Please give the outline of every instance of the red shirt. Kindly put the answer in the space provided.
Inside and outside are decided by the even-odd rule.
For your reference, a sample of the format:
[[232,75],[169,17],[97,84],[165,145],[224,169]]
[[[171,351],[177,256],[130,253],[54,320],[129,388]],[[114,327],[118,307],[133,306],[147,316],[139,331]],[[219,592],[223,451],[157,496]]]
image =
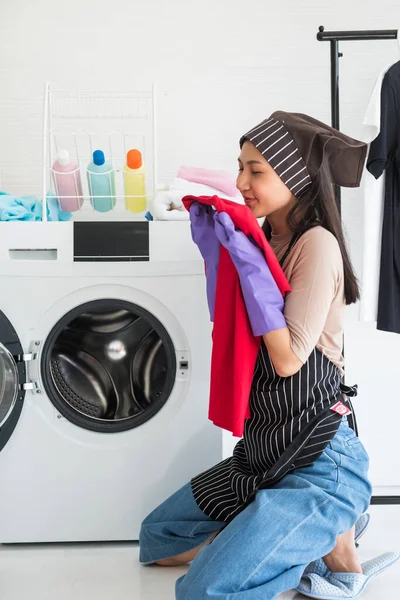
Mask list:
[[[215,425],[232,432],[234,436],[242,437],[245,419],[250,417],[249,402],[250,390],[257,356],[261,342],[261,337],[254,337],[247,314],[237,271],[227,250],[221,245],[219,262],[214,315],[213,340],[209,413],[209,418]],[[248,236],[251,235],[265,255],[266,261],[283,296],[290,290],[289,284],[273,251],[255,217],[248,207],[216,196],[212,197],[203,196],[199,197],[187,196],[182,201],[188,211],[193,201],[214,206],[217,212],[226,212],[230,216],[236,227]]]

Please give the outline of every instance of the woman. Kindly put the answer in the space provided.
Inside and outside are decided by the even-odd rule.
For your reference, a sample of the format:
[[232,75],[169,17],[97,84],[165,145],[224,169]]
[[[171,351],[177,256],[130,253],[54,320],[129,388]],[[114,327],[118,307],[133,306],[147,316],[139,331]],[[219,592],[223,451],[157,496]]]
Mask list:
[[[340,216],[335,202],[332,183],[348,186],[359,185],[366,153],[366,146],[304,115],[277,112],[241,138],[237,185],[249,209],[257,218],[266,217],[263,228],[292,288],[284,302],[259,249],[241,231],[237,231],[227,213],[214,214],[204,206],[193,204],[190,210],[193,236],[205,258],[208,279],[215,277],[218,249],[211,253],[199,231],[205,231],[227,249],[237,269],[250,322],[255,335],[263,335],[250,394],[250,418],[246,421],[243,438],[236,446],[232,457],[193,479],[148,516],[143,523],[140,538],[141,562],[172,566],[193,561],[187,574],[176,582],[176,599],[213,599],[268,600],[285,591],[296,588],[307,565],[322,557],[331,571],[362,573],[354,545],[354,525],[370,504],[371,488],[368,478],[368,456],[347,418],[340,415],[350,412],[341,381],[343,373],[342,340],[344,307],[358,300],[359,289],[345,245]],[[208,280],[208,299],[211,312],[215,285]],[[338,415],[333,409],[341,399],[340,407]]]

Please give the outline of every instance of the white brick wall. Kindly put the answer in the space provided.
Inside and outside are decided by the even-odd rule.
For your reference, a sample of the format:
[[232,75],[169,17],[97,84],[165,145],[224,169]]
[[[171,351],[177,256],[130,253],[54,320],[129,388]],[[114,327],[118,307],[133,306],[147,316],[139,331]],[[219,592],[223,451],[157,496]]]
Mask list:
[[[329,122],[329,43],[318,43],[315,36],[320,23],[328,29],[396,28],[400,20],[398,0],[337,0],[333,2],[285,0],[278,3],[264,0],[144,0],[121,0],[117,2],[70,0],[65,4],[41,0],[34,3],[16,0],[0,10],[0,150],[1,188],[16,193],[40,193],[42,106],[43,89],[46,78],[61,87],[122,90],[156,81],[158,88],[158,109],[159,181],[169,181],[181,164],[223,168],[235,172],[239,134],[275,109],[303,111]],[[385,411],[391,410],[390,422],[400,415],[397,387],[397,374],[400,337],[376,332],[370,327],[357,323],[357,310],[349,309],[346,344],[348,382],[359,382],[360,394],[357,403],[363,435],[372,454],[372,478],[377,485],[400,485],[400,459],[381,465],[393,443],[385,430]],[[363,115],[375,77],[383,66],[400,57],[395,41],[342,43],[341,76],[342,130],[356,136],[360,133]],[[362,252],[362,196],[355,191],[344,194],[343,213],[355,266],[360,271]]]

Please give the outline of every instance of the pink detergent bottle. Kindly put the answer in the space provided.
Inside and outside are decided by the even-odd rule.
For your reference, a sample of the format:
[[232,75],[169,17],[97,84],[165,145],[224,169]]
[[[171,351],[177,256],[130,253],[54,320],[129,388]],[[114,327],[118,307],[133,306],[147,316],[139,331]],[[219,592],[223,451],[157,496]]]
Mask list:
[[53,163],[52,171],[56,194],[58,197],[60,207],[63,211],[70,212],[74,212],[80,209],[83,204],[83,195],[81,177],[79,167],[77,163],[71,160],[68,150],[60,149],[57,155],[57,160]]

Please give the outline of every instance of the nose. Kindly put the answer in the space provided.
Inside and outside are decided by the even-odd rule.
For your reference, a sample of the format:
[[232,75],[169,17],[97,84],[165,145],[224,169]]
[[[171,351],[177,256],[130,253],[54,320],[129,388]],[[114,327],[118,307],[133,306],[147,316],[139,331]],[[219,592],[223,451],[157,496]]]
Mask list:
[[250,190],[250,181],[249,177],[245,174],[245,171],[240,171],[242,172],[239,172],[237,177],[236,184],[237,189],[243,194],[245,192]]

